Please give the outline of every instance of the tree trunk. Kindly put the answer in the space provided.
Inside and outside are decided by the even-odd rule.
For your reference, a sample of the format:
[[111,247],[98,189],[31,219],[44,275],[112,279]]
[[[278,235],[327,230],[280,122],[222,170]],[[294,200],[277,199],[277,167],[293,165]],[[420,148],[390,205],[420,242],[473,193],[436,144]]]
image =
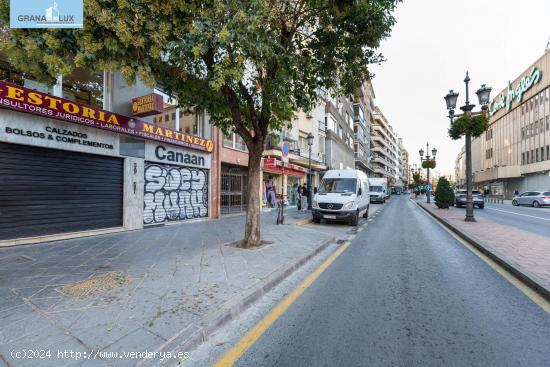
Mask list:
[[254,141],[254,146],[248,146],[249,152],[248,175],[247,200],[248,200],[247,207],[245,229],[244,236],[241,247],[248,248],[261,245],[261,231],[260,204],[261,163],[263,148],[263,141],[259,142]]

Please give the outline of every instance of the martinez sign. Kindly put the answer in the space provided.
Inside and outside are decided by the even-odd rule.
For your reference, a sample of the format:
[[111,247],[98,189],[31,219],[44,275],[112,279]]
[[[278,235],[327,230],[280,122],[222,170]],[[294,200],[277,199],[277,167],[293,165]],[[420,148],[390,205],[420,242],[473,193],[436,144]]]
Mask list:
[[0,81],[0,108],[29,113],[40,116],[114,132],[181,146],[212,153],[214,147],[212,140],[206,139],[165,128],[121,115],[40,92],[2,81]]
[[524,93],[528,91],[532,86],[540,82],[542,74],[541,70],[535,67],[533,67],[529,75],[526,75],[522,77],[515,89],[512,86],[511,81],[508,82],[507,95],[502,94],[491,102],[489,106],[489,115],[492,116],[493,115],[503,108],[510,110],[512,106],[514,100],[518,103],[522,102]]

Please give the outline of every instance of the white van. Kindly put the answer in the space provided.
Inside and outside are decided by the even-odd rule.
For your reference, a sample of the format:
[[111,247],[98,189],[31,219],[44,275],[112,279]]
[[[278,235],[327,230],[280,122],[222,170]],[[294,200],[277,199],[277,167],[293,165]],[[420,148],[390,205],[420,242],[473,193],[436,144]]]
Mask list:
[[389,196],[389,194],[387,186],[387,182],[386,178],[369,178],[370,194],[370,198],[371,202],[384,203]]
[[360,215],[367,219],[370,203],[368,176],[363,171],[348,169],[350,170],[330,170],[326,172],[322,179],[317,192],[312,202],[312,213],[314,222],[319,223],[322,219],[348,222],[354,226],[358,225]]

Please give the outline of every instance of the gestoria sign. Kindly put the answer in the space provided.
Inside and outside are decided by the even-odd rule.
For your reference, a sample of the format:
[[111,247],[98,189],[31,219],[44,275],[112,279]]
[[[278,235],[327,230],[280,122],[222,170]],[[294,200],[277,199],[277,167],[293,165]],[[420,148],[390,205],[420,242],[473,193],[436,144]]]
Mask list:
[[85,105],[2,81],[0,81],[0,108],[29,113],[48,118],[69,122],[142,138],[186,147],[212,153],[214,146],[212,140],[183,133],[93,107]]
[[496,98],[490,103],[489,108],[489,115],[492,116],[493,115],[503,108],[509,110],[512,108],[512,104],[514,100],[518,103],[522,102],[524,93],[528,91],[532,86],[540,82],[542,74],[541,70],[535,67],[533,67],[529,75],[526,75],[521,78],[517,86],[513,89],[511,82],[509,81],[506,95],[502,94]]

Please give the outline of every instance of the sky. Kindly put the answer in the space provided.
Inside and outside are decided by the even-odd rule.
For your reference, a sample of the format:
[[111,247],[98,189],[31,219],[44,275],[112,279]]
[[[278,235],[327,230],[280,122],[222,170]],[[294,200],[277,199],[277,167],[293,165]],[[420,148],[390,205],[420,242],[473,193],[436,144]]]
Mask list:
[[437,171],[446,175],[454,173],[454,161],[464,141],[452,141],[447,134],[449,123],[444,97],[450,89],[460,92],[457,107],[464,105],[465,86],[463,81],[467,70],[470,76],[470,102],[477,104],[476,90],[484,83],[493,88],[491,97],[497,96],[506,86],[508,81],[516,78],[543,54],[550,36],[550,0],[405,0],[398,5],[395,15],[397,21],[390,38],[382,42],[380,50],[387,60],[379,66],[373,66],[372,70],[376,75],[373,81],[376,102],[403,141],[404,147],[408,150],[411,164],[419,163],[419,148],[426,150],[426,143],[430,142],[430,149],[437,148]]

